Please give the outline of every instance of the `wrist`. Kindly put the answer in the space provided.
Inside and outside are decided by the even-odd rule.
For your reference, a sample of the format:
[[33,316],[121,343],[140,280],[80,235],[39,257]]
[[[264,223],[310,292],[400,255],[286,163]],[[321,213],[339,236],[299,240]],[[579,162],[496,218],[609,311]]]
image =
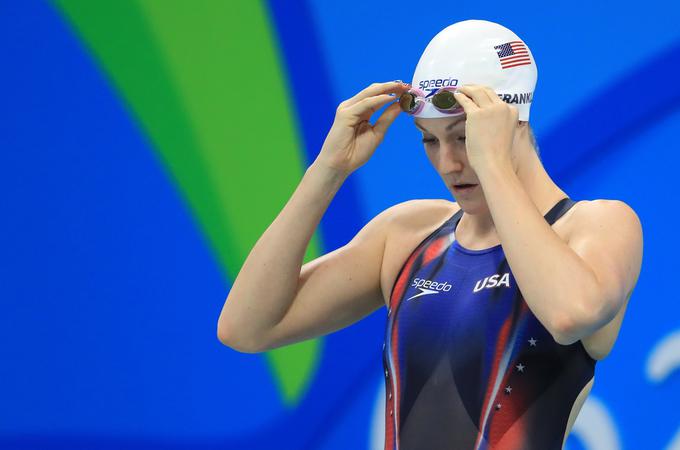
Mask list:
[[502,179],[515,174],[514,169],[510,162],[488,161],[483,164],[477,164],[477,167],[472,167],[480,180],[498,178]]
[[307,171],[315,172],[318,176],[323,178],[331,183],[341,183],[351,174],[345,170],[340,169],[324,163],[317,158],[308,168]]
[[347,172],[324,164],[317,160],[312,163],[306,170],[305,176],[315,181],[315,184],[319,184],[324,191],[334,194],[337,192],[349,175]]

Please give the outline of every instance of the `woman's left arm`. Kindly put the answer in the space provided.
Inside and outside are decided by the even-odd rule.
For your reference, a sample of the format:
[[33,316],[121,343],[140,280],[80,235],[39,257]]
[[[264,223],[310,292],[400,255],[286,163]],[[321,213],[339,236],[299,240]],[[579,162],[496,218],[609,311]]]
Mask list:
[[518,114],[517,109],[500,100],[491,88],[479,85],[467,85],[457,89],[456,98],[466,111],[466,149],[469,161],[478,177],[505,254],[524,299],[531,310],[559,344],[567,345],[586,337],[614,318],[633,290],[640,272],[642,256],[642,228],[637,215],[626,203],[615,200],[599,200],[587,202],[572,215],[572,232],[567,243],[554,231],[534,205],[513,169],[511,155]]
[[478,173],[491,214],[505,254],[517,283],[528,306],[559,344],[568,345],[590,335],[615,317],[634,287],[640,271],[642,255],[642,231],[640,222],[634,211],[626,203],[615,200],[597,200],[585,203],[579,211],[574,210],[572,232],[567,243],[553,230],[530,199],[513,170],[495,168]]

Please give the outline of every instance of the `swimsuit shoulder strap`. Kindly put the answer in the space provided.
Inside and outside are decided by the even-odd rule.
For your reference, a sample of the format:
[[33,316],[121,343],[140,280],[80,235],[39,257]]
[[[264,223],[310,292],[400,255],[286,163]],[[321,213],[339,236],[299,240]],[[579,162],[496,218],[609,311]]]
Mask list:
[[577,203],[568,197],[566,197],[557,202],[546,214],[544,217],[547,222],[551,225],[553,224],[570,209]]
[[[544,216],[545,220],[551,225],[552,225],[562,216],[577,203],[568,197],[566,197],[557,202]],[[450,222],[452,225],[452,229],[455,230],[463,214],[463,210],[460,209],[451,217]]]

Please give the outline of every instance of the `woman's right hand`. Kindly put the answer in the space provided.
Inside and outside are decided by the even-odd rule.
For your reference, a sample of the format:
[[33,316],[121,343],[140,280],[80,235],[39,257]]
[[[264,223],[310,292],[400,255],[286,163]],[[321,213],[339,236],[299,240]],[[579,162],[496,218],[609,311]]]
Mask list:
[[343,174],[348,175],[368,161],[384,138],[387,129],[402,110],[396,101],[384,110],[374,125],[370,124],[369,119],[376,111],[390,101],[398,99],[400,95],[410,89],[409,85],[399,81],[384,83],[374,83],[361,91],[351,98],[340,103],[337,109],[334,122],[326,138],[316,161],[327,167]]

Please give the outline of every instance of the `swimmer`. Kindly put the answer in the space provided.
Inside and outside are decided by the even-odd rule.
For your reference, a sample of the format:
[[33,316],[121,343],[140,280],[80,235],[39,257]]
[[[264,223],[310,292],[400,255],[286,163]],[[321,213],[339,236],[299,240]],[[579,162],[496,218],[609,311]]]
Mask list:
[[[528,119],[537,77],[536,65],[528,46],[513,31],[493,22],[469,19],[448,26],[432,39],[421,56],[410,85],[399,81],[372,84],[338,105],[333,124],[316,160],[310,165],[289,201],[255,244],[233,284],[218,321],[218,338],[226,345],[243,352],[261,352],[332,333],[358,321],[385,305],[387,312],[383,358],[385,382],[385,450],[489,449],[560,450],[593,384],[596,362],[606,357],[614,345],[642,264],[642,227],[634,210],[621,200],[573,200],[550,177],[541,162]],[[456,201],[444,199],[411,200],[387,208],[368,222],[346,245],[302,265],[305,250],[326,209],[346,178],[368,161],[400,113],[409,114],[422,134],[425,153]],[[396,99],[380,115],[373,126],[368,121],[376,111]]]

